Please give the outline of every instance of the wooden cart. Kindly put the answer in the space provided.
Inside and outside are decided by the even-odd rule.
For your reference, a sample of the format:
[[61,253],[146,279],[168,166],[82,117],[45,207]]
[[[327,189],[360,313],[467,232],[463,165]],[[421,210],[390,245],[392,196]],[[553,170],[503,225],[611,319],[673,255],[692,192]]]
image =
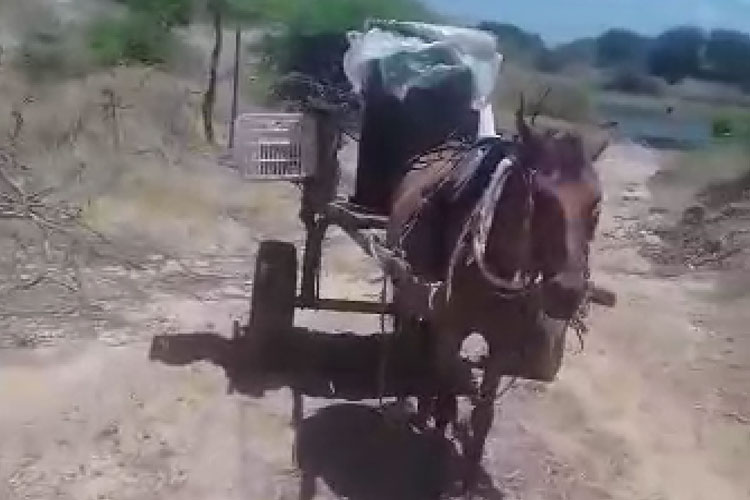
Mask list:
[[[384,235],[388,218],[367,213],[338,196],[340,167],[337,156],[341,134],[336,116],[324,106],[308,107],[305,113],[289,114],[243,115],[238,121],[238,136],[242,137],[236,144],[233,164],[245,178],[256,180],[284,180],[302,184],[300,218],[307,233],[300,263],[294,243],[279,241],[262,241],[257,255],[253,283],[249,325],[245,328],[236,328],[235,334],[252,354],[252,363],[265,369],[274,370],[274,340],[293,329],[295,309],[307,309],[394,316],[394,323],[402,329],[407,328],[398,316],[393,304],[387,301],[366,301],[321,297],[319,285],[322,257],[322,245],[328,229],[334,226],[341,228],[365,253],[374,259],[384,273],[398,288],[402,307],[405,303],[412,317],[427,316],[431,294],[436,285],[425,283],[411,273],[409,265],[386,245]],[[614,304],[614,295],[592,286],[592,301],[605,305]],[[387,393],[393,395],[411,395],[413,384],[397,385]]]

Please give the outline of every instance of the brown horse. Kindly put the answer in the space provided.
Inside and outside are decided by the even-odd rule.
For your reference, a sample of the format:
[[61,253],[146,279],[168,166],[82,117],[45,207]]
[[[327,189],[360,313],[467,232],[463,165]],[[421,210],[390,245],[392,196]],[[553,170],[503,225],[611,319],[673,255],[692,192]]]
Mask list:
[[[440,288],[426,317],[413,317],[406,306],[398,308],[400,323],[428,330],[436,378],[435,390],[419,399],[421,415],[434,414],[437,429],[442,432],[455,419],[456,391],[452,385],[462,343],[472,332],[482,335],[489,349],[480,388],[476,394],[464,454],[468,465],[464,486],[471,489],[480,464],[485,442],[494,417],[493,403],[503,374],[552,381],[561,364],[566,328],[584,298],[588,284],[588,252],[596,228],[601,195],[600,182],[578,134],[538,132],[525,122],[522,108],[517,114],[518,137],[512,141],[489,139],[463,151],[447,148],[423,157],[423,161],[404,176],[395,193],[388,231],[389,244],[401,251],[414,273],[427,281],[446,284]],[[396,306],[401,302],[396,284]]]

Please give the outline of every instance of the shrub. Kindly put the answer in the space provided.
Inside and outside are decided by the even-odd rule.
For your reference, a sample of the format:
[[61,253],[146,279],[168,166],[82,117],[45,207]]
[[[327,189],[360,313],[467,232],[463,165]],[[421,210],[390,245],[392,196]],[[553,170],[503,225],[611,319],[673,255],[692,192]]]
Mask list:
[[156,64],[166,62],[173,44],[173,40],[169,29],[154,18],[145,13],[133,12],[121,18],[102,19],[95,22],[91,27],[89,34],[89,45],[96,63],[106,66],[133,63]]
[[590,91],[582,82],[556,75],[548,75],[526,71],[517,67],[506,65],[501,73],[495,97],[495,106],[500,111],[514,111],[519,103],[519,97],[523,93],[527,103],[527,110],[532,111],[536,100],[548,90],[548,94],[542,103],[539,111],[541,115],[571,122],[588,122],[593,116],[593,106]]
[[192,0],[118,0],[125,4],[134,12],[138,12],[146,15],[158,23],[165,27],[170,27],[178,25],[188,25],[193,15],[193,4]]
[[605,81],[602,86],[603,90],[617,91],[632,94],[656,96],[663,94],[662,84],[659,80],[633,68],[621,68],[614,71]]
[[714,117],[712,121],[712,135],[716,138],[726,138],[744,145],[750,148],[750,113],[723,113]]
[[341,62],[347,47],[346,32],[353,29],[360,29],[367,18],[376,18],[410,20],[422,20],[430,17],[427,11],[416,0],[317,0],[313,2],[302,0],[272,0],[266,4],[259,3],[258,16],[278,25],[280,29],[268,35],[259,46],[268,70],[279,75],[295,71],[301,72],[335,85],[347,84]]
[[30,21],[14,59],[15,64],[32,78],[36,80],[54,78],[63,78],[79,76],[87,72],[90,65],[82,38],[77,35],[78,31],[74,27],[65,25],[52,15],[45,15]]

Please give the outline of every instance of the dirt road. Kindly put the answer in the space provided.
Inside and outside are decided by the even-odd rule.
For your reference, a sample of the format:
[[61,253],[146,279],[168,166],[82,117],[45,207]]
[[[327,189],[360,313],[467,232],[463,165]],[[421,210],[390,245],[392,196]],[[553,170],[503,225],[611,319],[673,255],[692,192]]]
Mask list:
[[[491,435],[484,465],[495,486],[484,491],[486,498],[545,499],[741,500],[750,498],[750,338],[746,326],[750,320],[749,297],[727,299],[717,292],[716,275],[685,274],[670,278],[656,277],[639,250],[643,239],[654,238],[642,226],[655,216],[646,180],[658,169],[658,156],[633,145],[617,145],[600,163],[607,199],[595,256],[595,278],[619,294],[619,304],[615,310],[594,310],[582,354],[573,338],[560,379],[552,385],[524,384],[497,403],[497,421]],[[286,388],[270,389],[259,399],[241,391],[228,394],[228,368],[224,357],[232,319],[246,317],[253,256],[216,255],[193,265],[215,276],[156,288],[143,285],[141,299],[109,306],[118,310],[123,325],[115,331],[109,322],[87,335],[60,335],[47,345],[30,349],[10,346],[0,350],[0,499],[258,500],[299,498],[301,478],[292,461],[291,396]],[[436,498],[442,466],[456,458],[443,445],[385,424],[372,407],[309,399],[299,452],[319,470],[318,498],[381,500]],[[323,289],[346,295],[378,294],[375,270],[344,237],[333,237]],[[297,325],[326,330],[377,331],[377,317],[299,314]],[[193,351],[169,364],[149,359],[154,335],[194,334]],[[289,222],[256,226],[255,241],[272,232],[298,239],[294,226],[294,192],[279,190]],[[167,272],[175,264],[156,260],[148,279]]]

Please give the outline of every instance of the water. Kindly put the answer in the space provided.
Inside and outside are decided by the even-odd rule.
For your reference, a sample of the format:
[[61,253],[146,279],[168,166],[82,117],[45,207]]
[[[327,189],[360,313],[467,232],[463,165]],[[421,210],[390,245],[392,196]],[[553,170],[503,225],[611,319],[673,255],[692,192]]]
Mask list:
[[711,125],[710,120],[704,117],[682,113],[678,110],[668,113],[666,107],[653,109],[638,108],[624,104],[608,103],[601,103],[598,107],[599,114],[604,120],[618,122],[617,131],[628,139],[653,147],[663,149],[696,149],[708,146],[712,140]]

